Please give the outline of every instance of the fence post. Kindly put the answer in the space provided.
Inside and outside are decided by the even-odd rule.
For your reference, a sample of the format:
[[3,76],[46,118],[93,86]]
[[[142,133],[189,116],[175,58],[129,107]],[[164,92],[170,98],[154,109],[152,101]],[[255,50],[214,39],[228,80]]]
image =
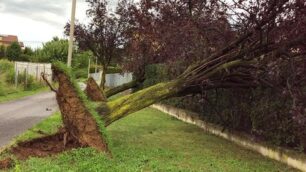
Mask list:
[[24,74],[25,78],[24,83],[24,89],[28,88],[27,87],[27,66],[24,70]]
[[38,75],[39,77],[38,72],[38,65],[40,64],[37,64],[36,69],[36,80],[38,80]]
[[17,89],[18,85],[18,71],[19,73],[18,69],[17,62],[15,62],[15,86]]
[[90,76],[90,71],[91,61],[89,57],[89,59],[88,72],[88,79]]
[[28,79],[29,67],[29,63],[27,63],[26,72],[26,77],[25,75],[26,79],[26,89],[28,86]]

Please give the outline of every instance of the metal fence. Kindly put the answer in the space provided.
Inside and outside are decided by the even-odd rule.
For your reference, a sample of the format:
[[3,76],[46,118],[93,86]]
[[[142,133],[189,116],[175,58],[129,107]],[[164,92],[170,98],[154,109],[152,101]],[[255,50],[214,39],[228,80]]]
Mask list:
[[26,82],[28,78],[28,76],[32,76],[34,78],[38,81],[43,82],[43,80],[41,76],[42,73],[44,73],[46,77],[49,82],[52,82],[52,73],[51,64],[49,63],[39,63],[21,62],[15,62],[15,85],[17,88],[18,82],[18,78],[22,73],[25,77]]
[[[105,85],[108,87],[116,87],[121,85],[132,81],[133,79],[133,74],[131,73],[127,73],[119,74],[121,73],[117,73],[113,74],[106,74],[106,81]],[[101,79],[102,73],[100,72],[98,73],[91,73],[90,76],[94,78],[96,81],[96,82],[100,84],[101,83]]]

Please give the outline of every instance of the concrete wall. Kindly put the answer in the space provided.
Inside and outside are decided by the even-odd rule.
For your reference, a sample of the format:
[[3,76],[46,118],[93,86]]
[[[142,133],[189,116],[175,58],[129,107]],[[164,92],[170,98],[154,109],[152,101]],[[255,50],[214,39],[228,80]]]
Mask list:
[[167,105],[159,104],[155,104],[150,107],[152,107],[170,115],[176,118],[188,123],[193,124],[201,128],[207,132],[218,136],[231,141],[243,147],[259,153],[264,156],[278,161],[287,164],[287,165],[300,170],[306,172],[306,157],[304,154],[269,145],[262,143],[257,142],[249,136],[242,133],[234,132],[222,131],[222,127],[201,120],[200,115],[192,112],[177,108]]
[[42,80],[41,75],[41,73],[45,73],[47,77],[47,78],[51,83],[52,79],[52,74],[51,63],[39,63],[21,62],[15,62],[15,71],[20,74],[26,72],[28,76],[29,75],[32,76],[38,80]]
[[[121,85],[132,81],[133,77],[132,73],[127,73],[119,74],[121,73],[116,73],[114,74],[106,74],[106,81],[105,85],[108,87],[116,87]],[[94,78],[100,85],[101,81],[101,72],[97,73],[93,73],[89,75]]]

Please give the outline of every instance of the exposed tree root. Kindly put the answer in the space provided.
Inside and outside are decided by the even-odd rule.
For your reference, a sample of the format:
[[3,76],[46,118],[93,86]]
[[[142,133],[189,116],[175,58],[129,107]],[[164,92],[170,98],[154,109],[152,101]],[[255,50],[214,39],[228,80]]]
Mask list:
[[7,158],[3,160],[0,160],[0,170],[4,169],[8,169],[13,167],[14,166],[14,162],[13,159],[9,158]]
[[107,99],[104,95],[103,92],[98,85],[94,79],[90,77],[87,82],[87,86],[86,87],[85,92],[90,100],[95,101],[107,101]]
[[21,159],[19,160],[24,160],[30,157],[44,157],[53,155],[66,151],[70,150],[74,148],[84,147],[87,145],[83,145],[81,144],[76,140],[71,137],[65,139],[66,135],[64,132],[60,132],[53,135],[43,137],[19,143],[16,146],[9,150],[9,152],[16,156],[16,158]]

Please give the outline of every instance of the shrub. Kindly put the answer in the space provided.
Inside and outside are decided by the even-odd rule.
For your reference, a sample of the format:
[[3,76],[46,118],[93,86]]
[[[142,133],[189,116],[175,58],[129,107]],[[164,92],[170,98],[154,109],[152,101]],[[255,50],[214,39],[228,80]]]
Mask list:
[[20,46],[18,42],[13,42],[9,47],[8,45],[6,52],[6,56],[7,56],[9,60],[13,61],[17,61],[20,60],[20,56],[22,53],[21,47]]
[[9,70],[14,69],[14,63],[7,60],[0,60],[0,72],[3,73],[4,73]]
[[5,96],[6,95],[6,91],[5,91],[3,82],[0,82],[0,96]]

